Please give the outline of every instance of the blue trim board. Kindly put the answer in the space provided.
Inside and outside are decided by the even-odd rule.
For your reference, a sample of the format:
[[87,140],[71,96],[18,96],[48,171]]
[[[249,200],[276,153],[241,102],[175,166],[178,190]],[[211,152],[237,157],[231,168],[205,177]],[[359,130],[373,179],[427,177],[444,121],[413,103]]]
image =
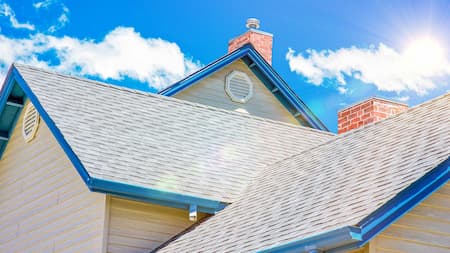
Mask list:
[[306,252],[310,251],[317,250],[321,251],[330,249],[337,248],[347,245],[352,244],[361,240],[360,233],[360,229],[356,227],[348,226],[320,234],[283,244],[268,248],[258,251],[258,253],[289,253]]
[[326,127],[312,112],[306,105],[295,93],[271,66],[263,59],[261,55],[248,44],[250,48],[249,49],[249,56],[269,79],[279,90],[290,103],[302,114],[304,118],[313,128],[325,131],[329,131]]
[[363,246],[373,238],[417,205],[426,198],[448,182],[450,175],[450,158],[447,159],[394,197],[381,207],[360,222],[357,226],[351,227],[346,227],[310,237],[276,246],[259,251],[260,253],[273,252],[303,252],[316,249],[323,250],[328,253],[335,252],[343,252],[347,250],[358,248]]
[[[281,77],[263,58],[253,47],[251,44],[247,44],[209,64],[203,68],[174,84],[159,92],[159,94],[167,96],[172,96],[196,83],[202,79],[230,64],[236,60],[247,56],[252,62],[245,62],[254,73],[256,68],[259,69],[264,76],[276,87],[281,94],[296,110],[296,112],[289,111],[294,114],[299,111],[309,125],[316,129],[319,129],[325,131],[329,131],[326,127],[314,114]],[[261,75],[257,75],[259,79]],[[286,106],[284,102],[281,103]]]
[[[449,181],[450,158],[448,158],[408,187],[360,222],[357,226],[349,226],[287,243],[270,248],[261,250],[260,252],[297,252],[303,250],[323,249],[332,252],[339,251],[339,249],[347,249],[361,247],[386,228],[442,186]],[[0,112],[3,112],[11,92],[16,84],[21,88],[24,94],[22,99],[29,98],[48,127],[84,181],[91,191],[106,193],[118,196],[187,210],[194,205],[198,207],[198,211],[208,213],[214,213],[224,208],[227,204],[218,201],[171,192],[158,190],[135,185],[95,178],[90,176],[53,121],[46,112],[38,99],[32,91],[17,69],[13,66],[8,73],[5,83],[0,94]]]
[[363,240],[358,244],[362,246],[393,223],[400,218],[410,210],[419,204],[423,200],[449,181],[450,158],[448,158],[425,175],[398,194],[384,205],[373,213],[361,221],[359,225],[361,228]]
[[10,68],[1,90],[0,93],[0,151],[0,159],[1,159],[11,136],[12,132],[16,125],[18,117],[22,111],[23,103],[25,99],[25,94],[16,94],[21,92],[17,92],[16,84],[13,78],[10,78],[12,74],[12,68]]
[[189,210],[191,205],[195,205],[198,207],[198,211],[213,214],[218,211],[223,209],[227,204],[221,202],[182,194],[165,191],[157,190],[140,186],[113,181],[105,180],[103,179],[91,178],[89,188],[94,191],[99,192],[107,193],[119,196],[132,198],[137,200],[154,203],[167,206]]
[[[14,84],[13,85],[13,80],[10,78],[11,74],[11,68],[8,72],[8,73],[2,88],[0,92],[1,95],[0,100],[0,115],[2,115],[4,110],[6,106],[7,100],[10,94]],[[8,140],[3,140],[1,141],[0,142],[0,158],[1,160],[4,151],[8,142]],[[9,140],[9,135],[12,130],[6,130],[6,129],[2,131],[4,131],[7,133],[7,137]],[[9,121],[12,119],[6,119],[0,118],[2,121]]]
[[[130,199],[148,202],[165,206],[173,207],[188,210],[191,205],[197,205],[199,213],[201,212],[213,214],[223,209],[228,204],[218,201],[165,191],[158,190],[124,183],[105,180],[91,177],[54,122],[45,110],[39,100],[30,88],[17,69],[13,65],[10,69],[4,86],[0,94],[0,114],[5,107],[6,102],[16,82],[30,101],[35,107],[57,141],[87,186],[91,191],[100,192]],[[18,116],[16,114],[16,121]]]
[[204,67],[176,83],[162,90],[157,94],[168,96],[172,96],[183,90],[188,87],[189,87],[198,81],[204,78],[226,66],[236,60],[246,55],[247,51],[243,47],[236,50],[220,58]]
[[13,74],[13,77],[25,93],[38,112],[39,112],[40,116],[45,122],[57,141],[60,145],[78,172],[85,183],[88,184],[89,180],[89,176],[88,173],[65,139],[61,132],[59,130],[56,125],[47,113],[43,107],[38,99],[29,87],[26,82],[14,66],[12,70]]

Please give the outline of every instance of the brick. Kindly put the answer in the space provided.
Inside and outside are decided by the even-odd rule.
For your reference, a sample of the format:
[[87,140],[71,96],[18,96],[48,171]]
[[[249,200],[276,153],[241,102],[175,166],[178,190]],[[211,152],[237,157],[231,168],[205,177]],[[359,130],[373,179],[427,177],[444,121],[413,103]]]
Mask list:
[[374,111],[374,108],[371,104],[370,106],[364,109],[364,113],[366,113]]
[[357,113],[355,111],[354,113],[350,114],[348,118],[351,119],[352,119],[357,117]]
[[389,117],[389,115],[385,113],[376,111],[372,114],[375,116],[381,118],[385,118]]
[[231,52],[248,43],[251,43],[255,49],[259,52],[264,59],[271,65],[272,61],[272,50],[273,40],[272,36],[265,34],[260,33],[256,31],[248,31],[241,35],[230,42],[228,46],[228,52]]
[[346,116],[350,114],[350,111],[348,110],[344,110],[346,111],[342,111],[341,114],[342,116]]
[[357,111],[361,110],[361,109],[360,105],[356,105],[356,106],[351,108],[350,112],[353,113],[357,112]]
[[338,115],[338,133],[344,133],[353,129],[382,120],[386,118],[399,113],[408,109],[408,107],[404,105],[386,100],[382,99],[373,98],[355,105],[342,111]]
[[362,120],[358,117],[356,117],[354,118],[349,122],[353,124],[354,123],[356,123]]
[[372,104],[372,101],[368,101],[368,102],[362,104],[361,107],[363,109],[365,109],[371,106],[372,106],[373,102]]
[[361,116],[361,120],[363,120],[367,119],[371,117],[371,114],[370,113],[366,113]]

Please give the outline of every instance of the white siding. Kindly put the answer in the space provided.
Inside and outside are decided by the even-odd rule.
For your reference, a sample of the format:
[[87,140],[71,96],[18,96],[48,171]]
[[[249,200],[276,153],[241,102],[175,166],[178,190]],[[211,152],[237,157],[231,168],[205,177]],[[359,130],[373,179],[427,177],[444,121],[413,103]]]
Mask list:
[[403,252],[414,253],[450,253],[450,183],[448,183],[417,206],[410,211],[403,217],[389,227],[373,240],[374,250],[371,249],[370,253],[383,253],[392,252],[399,253]]
[[21,133],[22,119],[22,113],[0,163],[0,252],[102,252],[103,242],[103,231],[105,220],[105,195],[90,192],[66,156],[45,124],[41,121],[36,138],[29,143],[25,143]]
[[[243,61],[239,60],[226,67],[177,94],[174,97],[185,100],[198,103],[212,106],[229,110],[244,112],[257,116],[299,125],[297,120],[292,115],[265,86],[253,73]],[[246,73],[252,81],[254,86],[254,95],[248,102],[244,104],[231,101],[225,91],[225,77],[234,70],[237,70]]]
[[[109,214],[110,218],[109,227],[108,252],[113,253],[146,253],[160,245],[192,225],[188,218],[188,212],[184,210],[128,200],[112,197],[110,203],[110,210]],[[199,219],[205,216],[200,214]]]

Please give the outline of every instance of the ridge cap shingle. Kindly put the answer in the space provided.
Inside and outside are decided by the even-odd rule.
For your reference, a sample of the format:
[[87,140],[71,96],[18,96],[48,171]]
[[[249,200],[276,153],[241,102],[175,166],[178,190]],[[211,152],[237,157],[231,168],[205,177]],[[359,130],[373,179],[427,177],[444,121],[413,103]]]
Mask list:
[[250,181],[238,200],[192,231],[169,243],[159,252],[172,252],[182,249],[188,251],[230,251],[253,252],[323,233],[340,227],[357,225],[375,211],[383,207],[386,203],[448,158],[450,153],[450,138],[448,134],[450,97],[448,93],[427,101],[391,118],[318,144],[313,147],[266,166]]
[[281,125],[294,128],[298,128],[306,130],[331,136],[336,136],[336,134],[312,128],[299,125],[296,125],[280,121],[269,119],[262,117],[238,112],[215,107],[193,102],[166,96],[155,93],[143,91],[108,83],[94,80],[69,74],[64,74],[57,72],[53,70],[40,68],[24,64],[18,63],[13,63],[13,65],[19,69],[22,68],[26,68],[35,71],[46,72],[46,73],[85,82],[89,82],[93,84],[101,86],[131,93],[143,96],[145,96],[157,99],[164,99],[172,102],[184,104],[193,107],[202,108],[214,111],[233,115],[258,121],[262,121],[270,123],[276,125]]
[[[348,138],[353,135],[363,131],[369,131],[373,127],[377,126],[381,124],[386,124],[403,114],[422,108],[435,101],[444,98],[442,97],[450,96],[450,92],[443,94],[432,99],[425,101],[425,102],[411,107],[406,110],[399,113],[391,116],[379,121],[368,124],[352,130],[335,136],[329,140],[297,153],[283,159],[270,164],[264,165],[264,167],[268,167],[285,161],[309,152],[322,146],[328,145],[344,138]],[[263,171],[260,172],[263,173]]]
[[116,86],[110,84],[53,72],[15,63],[14,70],[25,81],[90,175],[95,178],[134,185],[230,203],[236,200],[253,177],[263,166],[315,145],[334,136],[330,133],[284,123],[184,101],[178,99]]

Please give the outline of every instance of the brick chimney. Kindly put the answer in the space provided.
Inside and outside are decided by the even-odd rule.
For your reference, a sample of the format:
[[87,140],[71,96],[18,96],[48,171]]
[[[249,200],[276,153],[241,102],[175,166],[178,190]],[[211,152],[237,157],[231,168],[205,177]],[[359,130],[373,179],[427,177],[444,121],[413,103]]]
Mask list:
[[407,105],[402,103],[374,97],[361,102],[346,108],[338,112],[338,134],[344,133],[353,129],[355,129],[368,124],[379,121],[404,111],[408,109]]
[[246,26],[248,29],[245,33],[229,41],[228,46],[228,53],[233,51],[250,42],[258,52],[271,66],[272,62],[272,53],[273,35],[269,33],[258,30],[260,22],[254,18],[248,18]]

